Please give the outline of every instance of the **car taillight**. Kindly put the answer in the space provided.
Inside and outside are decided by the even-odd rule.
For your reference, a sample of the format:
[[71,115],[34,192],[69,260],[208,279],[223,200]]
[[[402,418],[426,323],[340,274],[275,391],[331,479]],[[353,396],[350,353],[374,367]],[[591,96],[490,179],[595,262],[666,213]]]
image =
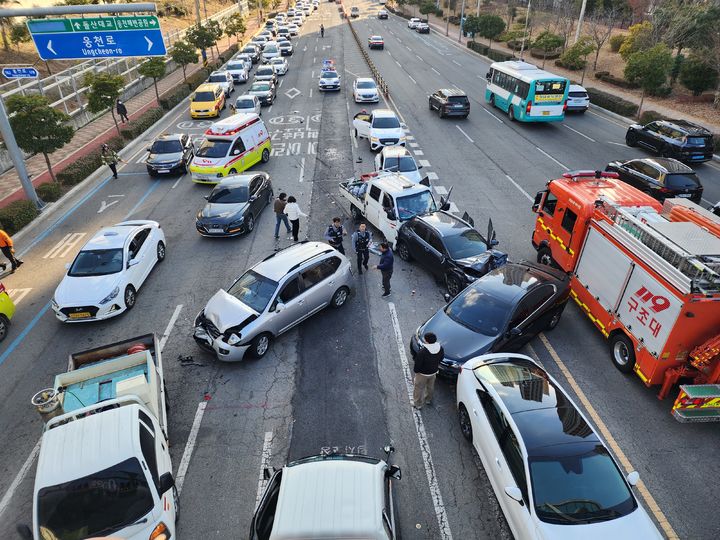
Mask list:
[[563,112],[566,112],[567,111],[567,107],[568,107],[567,101],[566,101],[563,106]]
[[532,101],[528,101],[526,107],[526,114],[530,114],[532,105]]
[[673,191],[674,190],[664,187],[662,187],[658,190],[662,193],[672,193]]

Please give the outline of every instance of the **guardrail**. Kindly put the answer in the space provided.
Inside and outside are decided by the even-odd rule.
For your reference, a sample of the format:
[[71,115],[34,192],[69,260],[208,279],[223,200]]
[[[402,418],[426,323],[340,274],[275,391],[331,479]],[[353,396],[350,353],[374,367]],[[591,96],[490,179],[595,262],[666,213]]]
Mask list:
[[344,10],[342,5],[338,8],[342,15],[346,20],[350,28],[352,34],[359,48],[362,55],[371,71],[372,74],[378,86],[378,87],[385,97],[389,97],[389,89],[387,84],[372,60],[369,55],[367,50],[354,28],[351,19]]

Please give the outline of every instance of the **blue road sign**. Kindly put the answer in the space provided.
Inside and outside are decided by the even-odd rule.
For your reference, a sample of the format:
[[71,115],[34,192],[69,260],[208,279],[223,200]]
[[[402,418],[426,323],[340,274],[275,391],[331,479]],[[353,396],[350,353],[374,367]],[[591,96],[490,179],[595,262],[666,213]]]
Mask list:
[[8,68],[2,68],[2,75],[7,78],[11,79],[16,78],[37,78],[39,74],[36,68],[30,67],[12,67]]
[[32,37],[41,59],[46,60],[69,59],[80,59],[114,57],[136,57],[163,56],[167,54],[161,30],[157,29],[87,32],[33,34]]

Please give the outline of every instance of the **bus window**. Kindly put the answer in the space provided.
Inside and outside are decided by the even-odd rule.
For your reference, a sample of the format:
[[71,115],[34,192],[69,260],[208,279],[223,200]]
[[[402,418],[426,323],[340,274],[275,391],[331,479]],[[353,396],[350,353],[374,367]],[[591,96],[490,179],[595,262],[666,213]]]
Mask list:
[[562,80],[556,81],[537,81],[535,84],[535,95],[564,95],[565,91],[566,81]]

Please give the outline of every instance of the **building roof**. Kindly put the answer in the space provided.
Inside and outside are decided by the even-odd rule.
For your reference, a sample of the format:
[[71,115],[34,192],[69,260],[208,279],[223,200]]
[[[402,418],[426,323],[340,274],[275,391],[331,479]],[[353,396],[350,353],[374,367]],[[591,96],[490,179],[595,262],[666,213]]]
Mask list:
[[282,478],[271,538],[272,540],[327,539],[339,540],[344,539],[386,539],[382,521],[385,462],[371,463],[365,460],[347,459],[324,459],[320,461],[305,462],[283,468]]

